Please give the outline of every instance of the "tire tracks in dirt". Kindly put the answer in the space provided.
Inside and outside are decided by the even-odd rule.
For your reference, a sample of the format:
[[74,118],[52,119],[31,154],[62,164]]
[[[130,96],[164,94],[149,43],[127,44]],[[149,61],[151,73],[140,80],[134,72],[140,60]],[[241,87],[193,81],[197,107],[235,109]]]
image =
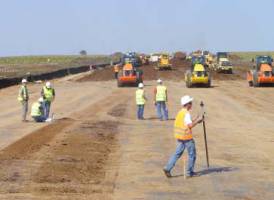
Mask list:
[[1,166],[0,171],[1,177],[0,181],[2,186],[0,190],[0,197],[16,197],[30,195],[39,196],[39,199],[43,198],[58,199],[61,197],[77,195],[77,199],[90,197],[109,199],[109,193],[113,192],[115,185],[115,177],[117,176],[118,160],[118,155],[119,144],[117,140],[117,136],[120,123],[119,118],[125,114],[129,96],[127,92],[123,90],[114,90],[112,94],[103,99],[91,105],[82,111],[72,115],[73,119],[67,119],[59,120],[32,133],[6,148],[1,152],[0,157]]

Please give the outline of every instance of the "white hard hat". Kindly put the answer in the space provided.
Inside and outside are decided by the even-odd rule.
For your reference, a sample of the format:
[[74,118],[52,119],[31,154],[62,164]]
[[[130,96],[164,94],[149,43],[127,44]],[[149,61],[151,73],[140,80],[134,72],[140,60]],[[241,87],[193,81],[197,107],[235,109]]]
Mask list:
[[49,88],[51,87],[51,83],[50,82],[46,82],[46,87]]
[[38,102],[43,102],[44,101],[43,97],[40,97],[38,100]]
[[26,79],[22,79],[22,83],[27,83],[27,80]]
[[183,105],[183,106],[193,101],[193,98],[187,95],[186,95],[182,97],[181,100],[181,105]]
[[162,83],[162,81],[163,80],[159,79],[158,78],[157,83]]
[[143,83],[139,83],[138,86],[139,88],[143,88],[144,86],[144,84]]

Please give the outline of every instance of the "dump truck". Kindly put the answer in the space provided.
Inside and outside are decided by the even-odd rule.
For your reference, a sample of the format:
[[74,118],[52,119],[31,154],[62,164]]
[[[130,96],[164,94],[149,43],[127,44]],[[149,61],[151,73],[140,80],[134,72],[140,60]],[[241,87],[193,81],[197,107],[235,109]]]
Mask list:
[[273,62],[273,58],[269,56],[257,56],[255,62],[254,60],[252,61],[256,63],[255,64],[251,70],[247,72],[247,80],[249,84],[249,86],[258,87],[264,84],[269,84],[273,85],[274,83],[274,69],[272,64]]
[[193,58],[192,56],[192,63],[191,70],[188,70],[185,74],[185,78],[186,86],[189,88],[194,86],[198,86],[211,87],[211,76],[205,61],[205,57],[203,56],[197,56],[199,57],[194,56]]
[[160,54],[157,64],[156,69],[159,70],[171,70],[172,68],[171,64],[170,63],[170,59],[169,54],[165,53],[161,53],[163,54]]
[[138,84],[143,82],[142,75],[143,72],[140,70],[135,68],[132,64],[133,63],[126,63],[123,67],[121,71],[119,71],[117,81],[117,85],[118,87],[129,86],[138,86]]

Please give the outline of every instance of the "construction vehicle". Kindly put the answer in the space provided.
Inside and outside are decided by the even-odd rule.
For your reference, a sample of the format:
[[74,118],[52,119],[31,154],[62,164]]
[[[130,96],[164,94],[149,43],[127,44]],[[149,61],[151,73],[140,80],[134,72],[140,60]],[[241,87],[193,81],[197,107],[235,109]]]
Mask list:
[[264,84],[273,84],[274,82],[274,69],[272,64],[273,60],[273,58],[269,56],[257,56],[255,66],[254,64],[253,69],[248,72],[247,73],[247,80],[249,84],[249,86],[258,87]]
[[141,66],[141,60],[139,56],[138,57],[137,53],[133,52],[129,52],[125,54],[124,54],[122,58],[121,63],[124,65],[128,63],[131,63],[135,69],[136,66],[137,67]]
[[142,54],[139,56],[141,61],[142,65],[149,65],[149,56],[144,54]]
[[212,54],[208,51],[203,51],[202,54],[205,58],[205,61],[208,66],[212,65],[214,59],[213,54]]
[[157,64],[156,69],[159,70],[171,70],[172,68],[171,64],[170,63],[170,59],[169,54],[165,53],[161,53],[163,54],[160,54]]
[[132,85],[134,86],[138,86],[138,84],[143,82],[142,77],[142,71],[133,67],[132,63],[128,63],[124,65],[121,71],[119,71],[117,81],[117,86],[120,87]]
[[192,63],[191,70],[188,70],[185,74],[185,78],[186,86],[189,88],[195,86],[201,86],[210,87],[211,85],[211,76],[209,71],[208,70],[208,65],[206,65],[205,58],[204,56],[197,56],[192,57]]
[[233,72],[233,66],[229,60],[229,57],[227,52],[219,52],[216,54],[216,58],[215,62],[214,62],[210,65],[210,69],[211,68],[216,71],[220,73],[225,73],[232,74]]

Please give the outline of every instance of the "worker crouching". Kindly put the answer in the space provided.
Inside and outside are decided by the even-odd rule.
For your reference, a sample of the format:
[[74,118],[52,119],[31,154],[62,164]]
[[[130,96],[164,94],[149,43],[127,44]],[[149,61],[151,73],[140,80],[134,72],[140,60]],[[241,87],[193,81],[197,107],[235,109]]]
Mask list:
[[193,98],[192,98],[188,96],[183,96],[181,99],[181,103],[183,107],[179,112],[176,117],[174,125],[174,133],[175,137],[177,140],[177,147],[175,152],[170,158],[167,164],[164,169],[164,172],[167,177],[171,177],[171,171],[175,165],[177,161],[182,155],[185,149],[187,149],[188,153],[188,161],[187,172],[186,176],[191,177],[195,175],[194,168],[196,157],[196,152],[195,143],[193,139],[192,130],[197,124],[202,122],[203,118],[201,117],[197,117],[196,119],[192,120],[190,113],[190,111],[192,108],[192,104]]
[[32,105],[31,112],[31,116],[34,120],[36,122],[45,122],[47,118],[45,117],[44,112],[44,105],[43,107],[44,100],[41,96],[36,103],[35,101]]

